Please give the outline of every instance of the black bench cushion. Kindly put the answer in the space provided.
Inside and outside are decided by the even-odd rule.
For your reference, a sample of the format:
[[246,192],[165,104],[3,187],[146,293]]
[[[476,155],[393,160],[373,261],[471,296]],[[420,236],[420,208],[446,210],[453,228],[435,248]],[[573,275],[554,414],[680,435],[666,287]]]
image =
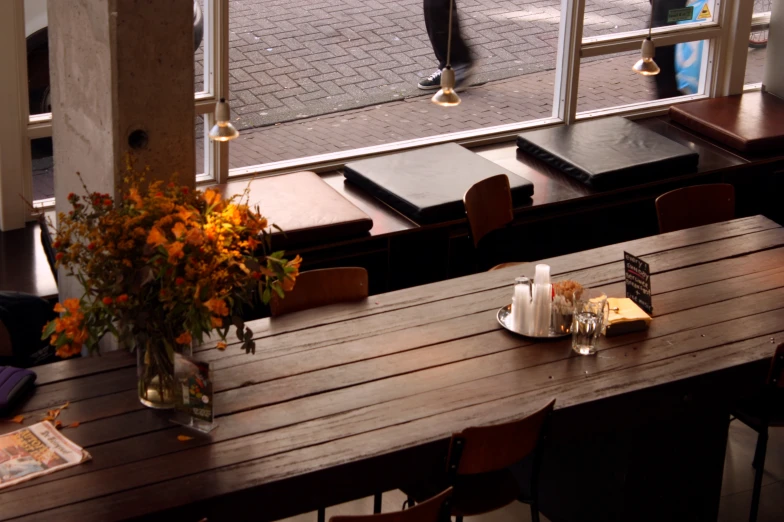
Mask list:
[[563,126],[524,132],[518,136],[517,144],[520,149],[555,168],[596,189],[608,189],[634,185],[696,171],[699,155],[690,149],[638,124],[621,117],[612,117]]
[[529,203],[533,190],[533,183],[454,143],[449,143],[370,159],[357,161],[346,164],[344,174],[347,179],[416,222],[422,224],[435,223],[464,218],[465,214],[462,198],[466,191],[477,182],[494,175],[505,174],[509,177],[514,207]]

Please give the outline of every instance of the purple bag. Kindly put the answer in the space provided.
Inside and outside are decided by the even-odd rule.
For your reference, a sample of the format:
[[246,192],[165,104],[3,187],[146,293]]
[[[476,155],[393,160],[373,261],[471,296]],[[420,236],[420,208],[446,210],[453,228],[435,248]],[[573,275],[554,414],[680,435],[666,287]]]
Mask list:
[[36,375],[33,371],[9,366],[0,366],[0,414],[5,415],[33,388]]

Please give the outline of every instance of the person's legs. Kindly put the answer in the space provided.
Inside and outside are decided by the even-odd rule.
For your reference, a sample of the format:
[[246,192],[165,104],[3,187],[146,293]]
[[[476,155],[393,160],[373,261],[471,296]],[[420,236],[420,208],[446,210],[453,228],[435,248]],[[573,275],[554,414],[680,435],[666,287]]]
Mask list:
[[[447,58],[450,0],[424,0],[423,6],[426,29],[437,60],[439,71],[445,67]],[[451,63],[456,72],[465,71],[472,64],[472,55],[461,34],[456,1],[453,15],[452,34]],[[422,81],[419,86],[422,87]]]

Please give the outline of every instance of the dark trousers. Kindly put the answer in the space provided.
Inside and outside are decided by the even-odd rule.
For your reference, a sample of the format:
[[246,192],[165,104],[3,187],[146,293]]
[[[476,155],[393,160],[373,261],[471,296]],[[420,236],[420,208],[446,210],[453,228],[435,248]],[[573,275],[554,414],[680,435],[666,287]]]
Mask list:
[[[448,37],[450,0],[424,0],[424,18],[429,38],[439,64],[439,70],[446,66]],[[472,63],[471,52],[461,35],[457,11],[457,1],[453,13],[451,57],[451,64],[455,67]]]
[[[659,99],[667,98],[682,95],[677,86],[675,60],[675,45],[663,47],[656,47],[654,60],[662,71],[655,78],[657,93]],[[652,7],[653,27],[660,27],[676,24],[667,22],[667,12],[671,9],[685,7],[686,0],[653,0]]]

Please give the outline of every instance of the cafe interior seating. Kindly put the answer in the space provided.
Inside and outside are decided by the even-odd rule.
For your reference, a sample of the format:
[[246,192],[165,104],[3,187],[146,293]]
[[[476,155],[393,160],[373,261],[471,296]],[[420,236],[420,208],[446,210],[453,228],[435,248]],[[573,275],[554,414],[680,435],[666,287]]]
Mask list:
[[503,258],[512,252],[506,227],[514,221],[512,198],[508,177],[505,173],[476,182],[464,195],[463,200],[471,234],[472,241],[478,255],[480,268],[494,270],[512,266],[520,263]]
[[392,512],[374,514],[370,515],[336,516],[329,518],[330,522],[449,522],[449,518],[450,500],[454,489],[450,487],[439,494],[428,500],[404,510]]
[[[457,522],[461,522],[464,516],[474,516],[500,509],[517,500],[530,505],[532,522],[539,522],[538,487],[543,445],[546,440],[550,417],[555,404],[554,400],[537,411],[519,420],[503,424],[468,428],[452,435],[446,460],[446,469],[439,479],[454,488],[451,506],[452,514]],[[431,497],[444,486],[440,483],[417,483],[401,488],[408,497],[408,504],[417,503]]]
[[765,463],[768,439],[768,428],[773,427],[784,427],[784,343],[778,345],[772,360],[766,381],[759,395],[741,402],[733,409],[733,416],[758,433],[756,448],[752,465],[755,469],[754,482],[750,512],[749,521],[753,522],[757,520]]
[[729,220],[735,218],[735,188],[730,184],[722,184],[714,184],[698,185],[676,189],[662,195],[655,200],[660,234]]
[[313,270],[302,272],[297,279],[295,288],[285,294],[285,298],[281,299],[275,294],[270,302],[271,316],[275,317],[299,311],[328,305],[365,299],[368,295],[368,274],[364,268],[350,267],[339,267]]

